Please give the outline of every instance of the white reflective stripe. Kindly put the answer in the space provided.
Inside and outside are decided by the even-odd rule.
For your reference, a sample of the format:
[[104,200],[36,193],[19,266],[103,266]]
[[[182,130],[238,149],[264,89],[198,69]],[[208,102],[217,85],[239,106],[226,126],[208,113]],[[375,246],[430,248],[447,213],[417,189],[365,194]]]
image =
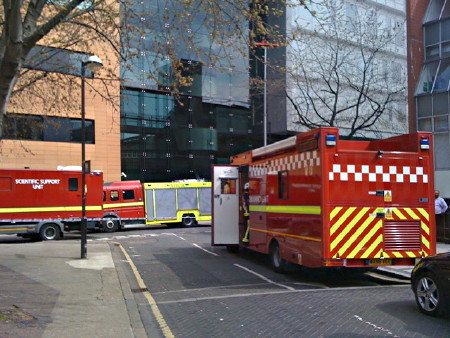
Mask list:
[[358,172],[355,165],[351,164],[344,166],[337,164],[333,164],[332,169],[328,175],[330,181],[354,181],[359,182],[363,181],[374,182],[393,182],[404,183],[402,182],[411,183],[428,183],[428,175],[424,173],[424,167],[396,166],[381,166],[379,165],[375,166],[363,165],[359,167],[361,168]]

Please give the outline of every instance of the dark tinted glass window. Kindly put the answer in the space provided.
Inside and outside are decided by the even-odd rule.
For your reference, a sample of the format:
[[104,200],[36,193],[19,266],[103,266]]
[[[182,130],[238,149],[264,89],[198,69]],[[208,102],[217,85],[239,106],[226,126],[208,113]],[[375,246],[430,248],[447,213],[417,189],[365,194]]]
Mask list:
[[78,179],[76,178],[69,178],[69,191],[77,191],[78,189]]
[[123,199],[126,200],[133,200],[135,197],[134,190],[124,190],[123,193]]
[[278,173],[278,195],[279,199],[288,199],[289,195],[288,193],[289,189],[288,184],[288,173],[287,171],[283,171]]
[[[63,142],[81,142],[81,119],[56,117],[20,114],[5,114],[3,131],[5,139],[20,140],[33,140],[40,141]],[[95,144],[95,125],[93,120],[85,120],[85,126],[86,144]]]

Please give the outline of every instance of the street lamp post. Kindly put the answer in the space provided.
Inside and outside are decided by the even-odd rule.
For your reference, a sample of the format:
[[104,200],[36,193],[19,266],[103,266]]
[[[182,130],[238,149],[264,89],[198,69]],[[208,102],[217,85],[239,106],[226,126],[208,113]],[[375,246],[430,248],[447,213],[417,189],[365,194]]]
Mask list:
[[85,82],[86,68],[93,72],[98,70],[104,65],[99,57],[94,55],[95,56],[91,56],[86,60],[81,62],[81,171],[82,175],[81,182],[81,259],[87,259],[87,230],[86,207],[86,171],[85,148],[86,139],[85,128]]
[[267,144],[267,48],[275,48],[279,46],[279,45],[275,43],[271,43],[264,41],[255,44],[256,46],[264,48],[264,92],[263,113],[263,132],[264,146],[268,145]]

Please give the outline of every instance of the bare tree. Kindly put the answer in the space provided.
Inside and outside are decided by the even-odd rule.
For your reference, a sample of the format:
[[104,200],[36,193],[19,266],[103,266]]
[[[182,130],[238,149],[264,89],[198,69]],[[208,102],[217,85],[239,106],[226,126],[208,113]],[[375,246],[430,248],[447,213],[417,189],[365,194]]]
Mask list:
[[295,112],[296,122],[301,127],[310,129],[320,126],[338,126],[347,137],[361,136],[368,134],[379,137],[381,132],[404,132],[406,127],[406,108],[405,75],[401,63],[390,49],[397,44],[401,44],[403,32],[399,24],[388,25],[380,19],[377,9],[352,6],[344,8],[331,1],[321,1],[313,15],[314,27],[306,31],[304,27],[296,26],[291,33],[290,50],[288,57],[292,62],[287,67],[289,88],[286,92],[287,97]]

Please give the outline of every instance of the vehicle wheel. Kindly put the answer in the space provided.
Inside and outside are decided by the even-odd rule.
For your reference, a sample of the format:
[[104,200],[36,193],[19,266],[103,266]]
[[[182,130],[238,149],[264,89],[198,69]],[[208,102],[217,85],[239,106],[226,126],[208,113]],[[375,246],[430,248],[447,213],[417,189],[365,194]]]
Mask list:
[[45,241],[50,240],[56,240],[60,239],[61,235],[61,232],[59,226],[55,224],[46,224],[41,227],[39,232],[39,236],[41,240]]
[[279,273],[285,273],[286,271],[286,262],[285,260],[281,258],[281,254],[279,244],[275,241],[271,243],[269,251],[270,263],[271,267],[272,266],[273,270]]
[[430,272],[424,272],[418,276],[417,280],[414,286],[414,291],[416,302],[421,312],[428,315],[435,316],[443,314],[444,310],[443,297],[444,299],[444,291],[442,287],[437,280],[435,275]]
[[103,229],[104,231],[109,233],[117,231],[119,227],[119,221],[116,219],[109,219],[103,222]]
[[185,227],[190,227],[194,225],[195,223],[195,217],[192,215],[183,215],[182,220],[182,226]]

